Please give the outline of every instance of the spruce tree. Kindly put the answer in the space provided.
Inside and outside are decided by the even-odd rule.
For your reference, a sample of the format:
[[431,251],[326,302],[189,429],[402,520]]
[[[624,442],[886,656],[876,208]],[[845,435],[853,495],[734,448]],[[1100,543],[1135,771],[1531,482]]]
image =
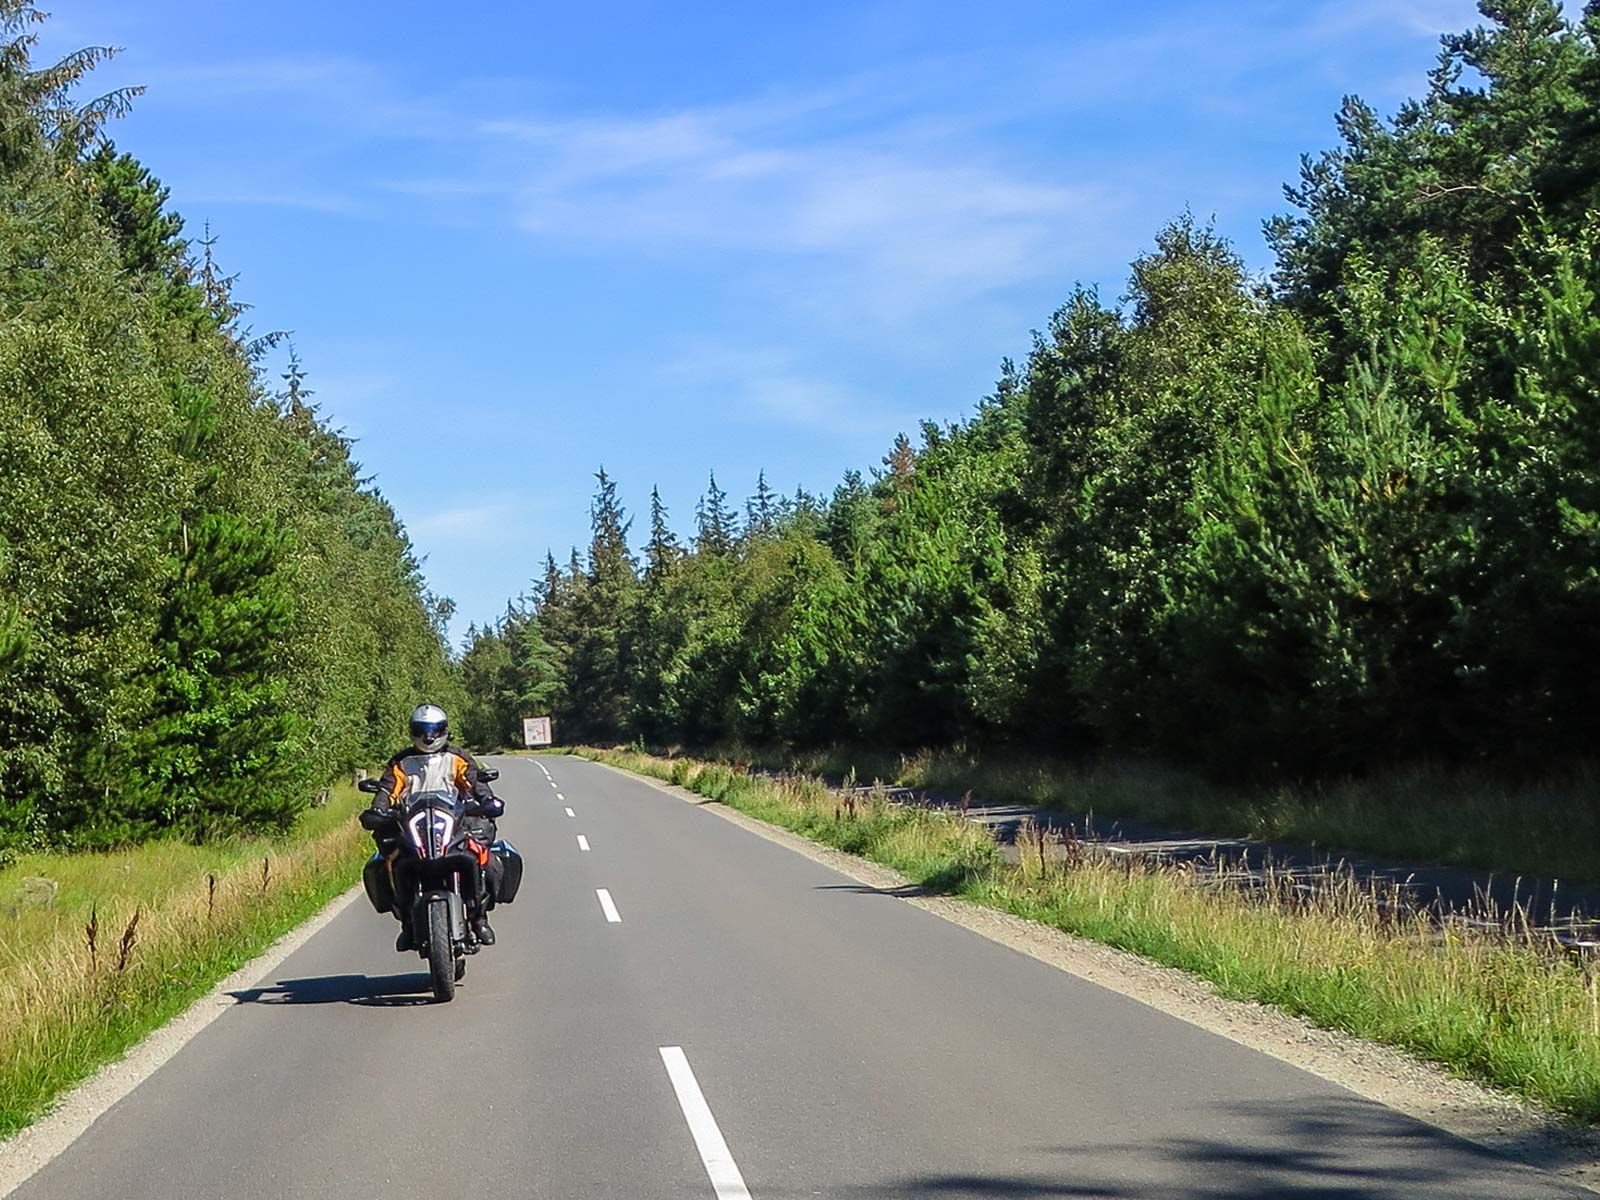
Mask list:
[[590,510],[592,532],[588,568],[590,583],[597,587],[614,589],[622,586],[624,580],[633,580],[636,568],[626,539],[632,524],[618,498],[615,482],[602,467],[596,474],[597,488]]
[[738,535],[737,520],[732,509],[727,505],[727,493],[718,487],[713,471],[709,478],[708,488],[696,507],[696,534],[693,545],[697,552],[718,556],[728,555],[733,550]]
[[658,487],[653,486],[651,491],[649,540],[646,546],[646,579],[657,580],[671,570],[683,553],[676,535],[670,527],[666,508],[660,496]]
[[746,502],[745,538],[752,542],[769,538],[776,532],[779,504],[777,495],[766,482],[764,469],[758,473],[756,491]]

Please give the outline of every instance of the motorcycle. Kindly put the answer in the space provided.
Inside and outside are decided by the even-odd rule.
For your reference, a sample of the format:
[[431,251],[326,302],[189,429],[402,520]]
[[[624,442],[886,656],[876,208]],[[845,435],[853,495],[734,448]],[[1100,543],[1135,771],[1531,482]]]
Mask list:
[[[377,912],[410,913],[413,939],[418,953],[427,960],[434,999],[448,1003],[466,972],[466,959],[481,948],[469,921],[469,911],[483,896],[487,907],[512,901],[520,885],[523,860],[512,845],[502,840],[482,841],[470,819],[497,816],[451,792],[409,796],[401,809],[381,812],[369,808],[360,815],[360,824],[374,834],[378,847],[364,869],[363,878],[368,898]],[[362,792],[377,793],[378,780],[365,780],[357,785]],[[488,783],[499,777],[494,769],[481,769],[478,777]]]

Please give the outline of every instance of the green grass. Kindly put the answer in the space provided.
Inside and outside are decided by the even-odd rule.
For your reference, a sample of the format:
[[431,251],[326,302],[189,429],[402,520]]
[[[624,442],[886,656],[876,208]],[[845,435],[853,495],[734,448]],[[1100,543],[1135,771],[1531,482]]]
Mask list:
[[1404,861],[1468,867],[1571,881],[1600,882],[1600,766],[1580,762],[1553,769],[1543,779],[1501,778],[1485,768],[1420,765],[1360,779],[1333,780],[1315,784],[1223,785],[1191,773],[1142,762],[1105,762],[1086,765],[1016,752],[973,753],[949,750],[900,754],[842,748],[796,753],[719,748],[704,757],[837,778],[847,775],[957,796],[968,791],[984,802],[1031,805],[1093,816],[1101,827],[1126,819],[1184,831],[1255,838]]
[[200,846],[163,841],[105,853],[23,855],[0,875],[0,1138],[15,1132],[43,1114],[58,1095],[128,1049],[356,881],[367,850],[366,836],[353,819],[366,800],[350,786],[335,787],[329,805],[307,811],[291,832],[280,838],[236,839]]
[[582,756],[678,784],[762,820],[894,868],[919,885],[1032,919],[1202,976],[1226,996],[1269,1003],[1318,1024],[1403,1049],[1461,1075],[1517,1094],[1586,1122],[1600,1121],[1600,972],[1533,934],[1488,934],[1459,922],[1439,926],[1422,916],[1388,916],[1351,878],[1308,901],[1281,885],[1253,897],[1211,882],[1185,868],[1078,853],[1043,854],[1037,831],[1024,830],[1019,864],[1006,864],[986,831],[948,814],[891,804],[879,795],[847,803],[814,779],[757,777],[730,765],[622,751],[579,749]]

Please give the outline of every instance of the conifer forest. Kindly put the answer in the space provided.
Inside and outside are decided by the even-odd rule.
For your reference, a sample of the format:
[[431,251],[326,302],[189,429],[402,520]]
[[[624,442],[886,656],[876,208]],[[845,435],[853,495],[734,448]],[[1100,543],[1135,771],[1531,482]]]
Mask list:
[[277,388],[259,364],[281,334],[254,332],[210,236],[187,229],[152,172],[109,140],[110,123],[135,97],[120,91],[83,103],[80,82],[107,52],[90,49],[45,66],[33,60],[38,12],[20,0],[0,0],[0,601],[0,847],[113,845],[168,832],[190,837],[285,828],[338,770],[388,755],[419,692],[451,702],[459,690],[442,631],[448,608],[428,593],[396,513],[361,475],[348,442],[319,418],[297,361]]
[[866,472],[849,471],[828,495],[779,494],[752,463],[753,495],[735,500],[713,476],[682,540],[655,494],[636,527],[616,480],[599,472],[587,550],[547,562],[498,624],[473,630],[462,661],[473,738],[515,745],[520,713],[552,711],[560,740],[696,746],[1020,746],[1055,754],[1140,753],[1216,775],[1309,778],[1423,760],[1542,767],[1594,752],[1600,710],[1600,3],[1569,19],[1551,0],[1485,0],[1480,27],[1446,39],[1423,94],[1388,118],[1352,96],[1337,114],[1337,146],[1309,156],[1266,229],[1275,264],[1255,274],[1200,215],[1179,215],[1132,265],[1122,296],[1074,289],[967,420],[924,424]]
[[1600,728],[1600,2],[1570,13],[1551,0],[1484,0],[1480,25],[1447,38],[1419,96],[1390,116],[1351,96],[1336,115],[1336,145],[1308,155],[1266,230],[1273,265],[1254,271],[1200,212],[1177,215],[1132,264],[1121,295],[1074,287],[965,420],[924,423],[822,495],[769,482],[759,462],[719,465],[694,513],[668,513],[648,481],[596,476],[590,545],[528,566],[530,590],[452,648],[449,601],[430,593],[403,527],[339,431],[320,415],[298,358],[280,378],[264,364],[283,334],[256,329],[225,265],[227,240],[185,224],[153,171],[111,139],[132,92],[82,99],[101,50],[41,63],[31,4],[0,0],[0,848],[109,846],[170,832],[190,837],[285,828],[335,773],[384,757],[421,698],[445,705],[470,745],[517,745],[522,716],[553,714],[559,741],[695,746],[1017,747],[1052,755],[1139,754],[1220,777],[1314,778],[1437,760],[1531,770],[1592,756]]

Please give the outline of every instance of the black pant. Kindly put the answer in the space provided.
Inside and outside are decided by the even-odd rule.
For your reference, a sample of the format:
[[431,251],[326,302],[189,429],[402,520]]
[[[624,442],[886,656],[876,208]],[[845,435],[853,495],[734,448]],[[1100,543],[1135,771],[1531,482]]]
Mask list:
[[[482,872],[483,898],[483,910],[493,909],[504,868],[498,856],[490,853],[488,861]],[[498,838],[496,823],[489,817],[467,817],[465,824],[470,835],[486,847],[491,847]]]

